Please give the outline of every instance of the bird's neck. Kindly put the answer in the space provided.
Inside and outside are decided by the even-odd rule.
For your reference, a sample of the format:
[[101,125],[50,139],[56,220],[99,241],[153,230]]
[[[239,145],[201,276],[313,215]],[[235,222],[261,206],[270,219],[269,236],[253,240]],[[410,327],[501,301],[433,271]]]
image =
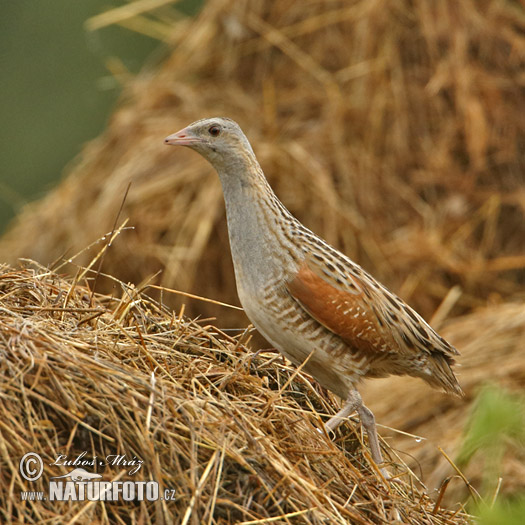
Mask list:
[[235,164],[230,164],[227,168],[217,169],[222,186],[226,207],[229,227],[239,228],[245,230],[251,227],[263,234],[268,223],[277,220],[285,220],[292,216],[276,196],[269,184],[259,164],[254,155],[247,155]]
[[[285,234],[297,221],[278,199],[268,183],[257,161],[253,158],[242,169],[248,171],[219,171],[226,207],[230,243],[238,287],[247,286],[256,286],[267,281],[276,270],[276,254],[289,253],[291,257],[294,247]],[[244,273],[247,267],[256,267],[256,272],[252,271],[248,279]],[[281,260],[278,266],[285,271],[287,262]]]

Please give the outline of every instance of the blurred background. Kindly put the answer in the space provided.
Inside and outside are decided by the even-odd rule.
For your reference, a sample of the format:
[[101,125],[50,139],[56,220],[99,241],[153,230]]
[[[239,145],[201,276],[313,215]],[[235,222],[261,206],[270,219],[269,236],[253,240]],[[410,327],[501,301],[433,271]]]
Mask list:
[[[101,133],[121,91],[122,85],[140,71],[145,64],[155,62],[164,51],[162,44],[154,36],[120,26],[110,25],[98,31],[89,31],[85,24],[88,19],[108,9],[108,2],[104,0],[84,0],[80,2],[57,0],[51,3],[39,2],[3,2],[0,8],[0,63],[2,70],[2,81],[0,85],[0,110],[3,124],[0,128],[0,233],[4,231],[8,223],[26,202],[42,196],[58,181],[64,168],[80,151],[83,144]],[[178,3],[178,9],[187,14],[195,14],[202,5],[202,0],[188,0]]]
[[[522,508],[525,485],[525,423],[523,389],[525,382],[525,117],[525,13],[521,4],[512,0],[461,2],[355,0],[350,2],[273,0],[185,2],[149,0],[108,4],[93,0],[75,3],[62,0],[51,3],[6,3],[2,5],[1,57],[3,70],[1,218],[6,232],[0,240],[0,258],[15,265],[21,256],[69,273],[90,262],[103,247],[107,233],[129,220],[104,257],[103,271],[127,283],[153,283],[237,304],[220,184],[211,168],[193,152],[163,147],[162,138],[199,118],[221,114],[236,119],[249,137],[266,174],[281,200],[300,220],[358,262],[430,320],[462,353],[459,377],[467,398],[455,401],[406,378],[370,382],[363,395],[379,422],[427,438],[422,442],[382,429],[423,473],[430,487],[437,487],[452,467],[437,447],[446,449],[486,500],[498,503],[480,510],[487,523],[510,523]],[[218,327],[246,327],[244,314],[166,294],[161,298],[175,309],[186,303],[189,316],[216,317]],[[458,477],[446,491],[450,501],[465,501],[469,491]],[[97,292],[122,293],[114,279],[97,280]],[[508,512],[508,501],[515,503],[514,514],[490,514]]]

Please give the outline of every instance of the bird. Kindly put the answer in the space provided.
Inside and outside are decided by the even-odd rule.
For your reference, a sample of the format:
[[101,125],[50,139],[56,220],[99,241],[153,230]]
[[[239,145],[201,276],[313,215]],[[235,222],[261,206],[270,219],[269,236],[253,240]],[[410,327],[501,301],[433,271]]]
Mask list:
[[238,295],[244,311],[257,330],[291,362],[313,377],[319,384],[343,399],[342,408],[324,425],[329,434],[356,411],[367,436],[372,458],[382,473],[386,473],[373,413],[363,402],[358,387],[363,379],[385,377],[391,375],[406,375],[421,378],[431,386],[459,396],[464,394],[451,368],[459,352],[433,329],[416,311],[349,258],[307,228],[287,210],[271,188],[257,160],[251,144],[238,124],[228,117],[204,118],[165,138],[165,144],[189,147],[206,159],[218,173],[224,196],[230,246]]

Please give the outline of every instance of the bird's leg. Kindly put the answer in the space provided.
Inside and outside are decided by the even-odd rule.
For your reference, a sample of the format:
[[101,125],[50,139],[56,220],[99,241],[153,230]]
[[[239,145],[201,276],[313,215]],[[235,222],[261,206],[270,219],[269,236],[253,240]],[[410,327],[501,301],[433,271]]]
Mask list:
[[380,467],[383,463],[383,459],[379,444],[374,415],[363,403],[361,396],[357,390],[351,390],[348,395],[347,399],[340,411],[325,424],[326,431],[334,431],[352,412],[357,411],[362,425],[366,430],[372,457],[375,463]]
[[337,427],[353,412],[357,410],[355,403],[347,400],[339,411],[329,421],[325,423],[325,427],[328,432],[334,432]]

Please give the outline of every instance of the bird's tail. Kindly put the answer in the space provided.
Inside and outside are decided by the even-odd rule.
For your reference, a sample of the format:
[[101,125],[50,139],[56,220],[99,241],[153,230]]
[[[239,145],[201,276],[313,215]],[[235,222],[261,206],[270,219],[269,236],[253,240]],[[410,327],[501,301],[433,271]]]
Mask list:
[[434,387],[442,389],[446,392],[459,396],[463,396],[464,393],[460,386],[458,381],[451,368],[454,361],[451,357],[440,352],[434,352],[428,362],[428,369],[420,376],[428,383]]

